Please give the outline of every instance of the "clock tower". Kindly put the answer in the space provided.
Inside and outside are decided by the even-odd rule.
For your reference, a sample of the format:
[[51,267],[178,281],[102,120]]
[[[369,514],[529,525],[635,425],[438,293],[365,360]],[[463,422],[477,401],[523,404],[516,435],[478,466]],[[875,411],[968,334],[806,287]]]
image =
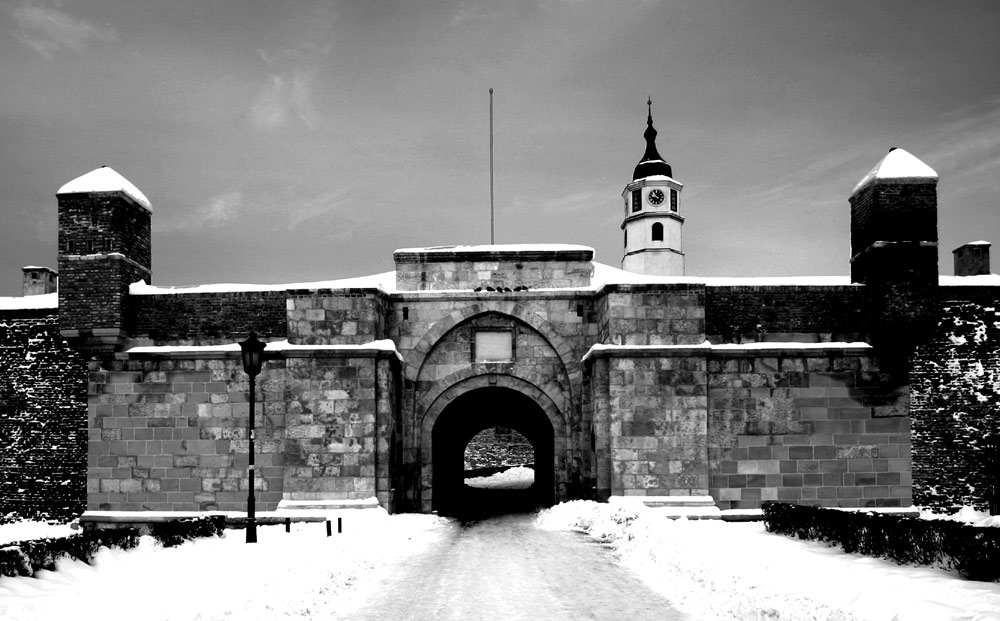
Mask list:
[[655,143],[657,132],[653,126],[650,98],[647,102],[649,109],[645,133],[646,147],[643,157],[634,169],[632,181],[623,190],[624,215],[621,227],[624,239],[623,269],[635,273],[662,276],[684,276],[684,258],[681,242],[684,218],[680,211],[680,195],[683,185],[673,178],[671,166],[659,155]]

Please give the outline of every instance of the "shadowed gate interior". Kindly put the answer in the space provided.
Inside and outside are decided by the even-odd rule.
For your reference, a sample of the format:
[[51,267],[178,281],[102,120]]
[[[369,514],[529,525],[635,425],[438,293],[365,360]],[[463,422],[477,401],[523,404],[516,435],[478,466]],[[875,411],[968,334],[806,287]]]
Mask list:
[[[543,409],[530,398],[513,389],[500,387],[485,387],[463,394],[447,406],[434,425],[432,445],[433,457],[433,508],[441,514],[472,517],[532,510],[540,506],[551,506],[554,496],[554,431]],[[535,482],[529,489],[520,490],[473,489],[464,485],[464,459],[465,449],[471,439],[480,432],[496,426],[508,427],[522,434],[532,444],[535,460]]]

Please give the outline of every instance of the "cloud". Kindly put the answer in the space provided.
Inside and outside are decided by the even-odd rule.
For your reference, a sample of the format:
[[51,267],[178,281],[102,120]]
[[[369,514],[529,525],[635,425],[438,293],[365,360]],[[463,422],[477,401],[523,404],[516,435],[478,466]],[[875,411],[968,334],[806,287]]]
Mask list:
[[287,217],[286,226],[288,230],[295,230],[303,223],[332,213],[337,212],[337,229],[340,233],[334,237],[347,238],[357,223],[348,217],[349,209],[343,208],[354,201],[348,197],[351,189],[344,189],[328,192],[314,197],[294,199],[286,204],[285,210]]
[[296,118],[300,120],[311,129],[317,124],[319,116],[312,102],[312,85],[314,81],[314,73],[310,71],[293,70],[285,74],[270,74],[250,106],[250,118],[255,126],[262,129],[274,129],[286,125],[291,119]]
[[920,137],[923,142],[939,146],[924,154],[914,154],[932,165],[942,178],[947,178],[951,182],[957,183],[989,176],[989,184],[995,179],[995,173],[1000,167],[1000,97],[984,104],[954,111],[948,115],[946,121]]
[[156,226],[166,232],[178,231],[183,232],[193,232],[209,228],[216,228],[235,220],[238,216],[243,205],[243,197],[241,192],[234,191],[215,196],[211,198],[191,215],[182,219],[175,217]]
[[285,126],[297,119],[310,129],[316,128],[321,119],[313,102],[314,85],[318,76],[333,48],[331,41],[336,16],[328,7],[321,6],[290,17],[286,25],[283,43],[268,49],[259,49],[257,53],[267,68],[267,74],[249,107],[249,117],[253,125],[260,129],[269,130]]
[[541,204],[541,210],[549,212],[572,214],[578,213],[584,208],[595,203],[600,204],[609,202],[606,192],[593,190],[595,191],[589,191],[579,192],[571,195],[545,200]]
[[82,19],[76,18],[54,6],[47,6],[43,3],[27,0],[11,10],[16,27],[15,36],[46,58],[50,58],[57,52],[64,49],[79,50],[87,42],[93,40],[104,42],[114,41],[117,37],[117,32],[113,29],[95,24]]

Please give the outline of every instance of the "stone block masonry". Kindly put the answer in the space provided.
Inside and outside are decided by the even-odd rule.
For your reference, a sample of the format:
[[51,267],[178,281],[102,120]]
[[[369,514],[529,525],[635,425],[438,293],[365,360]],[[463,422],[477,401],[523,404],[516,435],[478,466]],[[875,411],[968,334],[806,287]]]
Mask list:
[[580,246],[526,249],[514,247],[507,249],[501,246],[477,247],[449,247],[400,250],[395,251],[397,289],[403,291],[498,289],[589,287],[593,270],[592,262],[594,254],[592,249]]
[[287,423],[285,492],[289,500],[316,500],[332,498],[368,498],[376,495],[375,483],[377,438],[376,385],[376,360],[372,358],[304,358],[287,360],[287,389],[291,397],[288,403]]
[[289,291],[286,303],[287,334],[290,342],[298,344],[361,344],[384,338],[385,328],[385,305],[384,294],[376,290],[323,290],[319,291]]
[[[611,462],[611,494],[616,495],[664,496],[668,495],[703,496],[708,494],[709,480],[706,460],[708,411],[705,390],[705,358],[698,356],[669,357],[660,355],[651,358],[635,352],[628,357],[613,356],[609,361],[609,443]],[[669,384],[672,390],[661,390]]]
[[695,345],[705,342],[705,287],[701,285],[672,285],[619,285],[608,288],[606,308],[607,342],[618,345]]
[[[163,359],[147,356],[116,360],[111,368],[102,368],[98,362],[91,363],[88,426],[90,437],[87,485],[89,510],[203,510],[245,510],[248,488],[248,382],[239,358],[203,359]],[[256,478],[257,501],[262,510],[275,508],[281,499],[284,473],[285,412],[283,366],[268,362],[257,380],[258,396],[255,420]]]
[[911,505],[911,491],[909,395],[906,385],[894,385],[869,353],[831,350],[820,355],[777,349],[767,352],[722,355],[716,351],[708,361],[708,459],[711,471],[711,492],[721,509],[757,509],[763,501],[781,501],[820,506],[849,507],[894,507]]
[[[119,354],[109,368],[96,361],[91,363],[89,421],[90,445],[87,484],[89,510],[245,511],[248,492],[248,456],[249,384],[237,352],[192,350]],[[275,510],[281,500],[330,500],[378,497],[383,504],[388,503],[391,475],[387,439],[393,433],[398,361],[379,350],[335,349],[283,350],[269,354],[257,382],[255,419],[256,501],[260,511]]]

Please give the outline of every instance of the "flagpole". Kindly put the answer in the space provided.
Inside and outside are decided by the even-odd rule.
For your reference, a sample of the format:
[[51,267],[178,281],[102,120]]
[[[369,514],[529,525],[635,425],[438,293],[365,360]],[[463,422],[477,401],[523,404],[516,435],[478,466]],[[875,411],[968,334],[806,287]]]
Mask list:
[[495,243],[494,230],[494,199],[493,146],[494,142],[493,135],[493,88],[489,88],[490,102],[490,241],[491,245]]

